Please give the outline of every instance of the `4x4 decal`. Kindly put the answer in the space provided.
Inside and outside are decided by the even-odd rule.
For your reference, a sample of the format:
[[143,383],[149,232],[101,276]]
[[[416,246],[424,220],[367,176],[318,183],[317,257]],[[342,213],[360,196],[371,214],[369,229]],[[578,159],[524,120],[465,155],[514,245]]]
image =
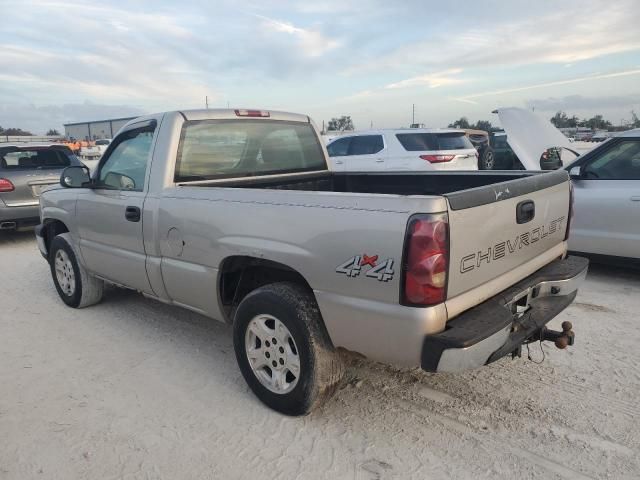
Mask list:
[[336,273],[344,274],[350,277],[357,277],[365,269],[362,267],[371,267],[366,270],[365,276],[371,278],[377,279],[379,281],[386,282],[392,279],[394,274],[393,266],[394,264],[394,259],[388,259],[378,264],[378,255],[369,256],[365,254],[362,255],[356,255],[340,265],[336,269]]

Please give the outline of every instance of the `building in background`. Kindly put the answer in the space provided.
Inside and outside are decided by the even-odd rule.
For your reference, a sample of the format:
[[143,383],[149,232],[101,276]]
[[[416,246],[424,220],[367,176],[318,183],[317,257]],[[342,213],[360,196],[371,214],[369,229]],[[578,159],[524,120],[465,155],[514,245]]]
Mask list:
[[121,118],[81,122],[64,124],[66,138],[73,138],[77,140],[92,140],[109,138],[113,138],[120,128],[128,122],[137,117],[128,117],[126,118]]

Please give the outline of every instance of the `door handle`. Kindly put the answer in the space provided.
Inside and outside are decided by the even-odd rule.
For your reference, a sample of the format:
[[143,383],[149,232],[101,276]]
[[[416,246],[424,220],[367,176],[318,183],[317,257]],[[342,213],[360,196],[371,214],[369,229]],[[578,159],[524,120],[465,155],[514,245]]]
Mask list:
[[635,201],[640,202],[640,196],[634,196],[630,197],[631,202],[632,201]]
[[344,163],[342,160],[337,160],[333,163],[340,165]]
[[141,211],[139,207],[133,206],[127,206],[125,212],[125,216],[126,220],[133,222],[139,222],[141,218]]
[[527,223],[532,220],[535,216],[535,205],[533,201],[529,200],[526,200],[519,203],[516,208],[516,218],[517,224]]
[[382,159],[376,159],[375,162],[377,163],[381,163],[385,161]]

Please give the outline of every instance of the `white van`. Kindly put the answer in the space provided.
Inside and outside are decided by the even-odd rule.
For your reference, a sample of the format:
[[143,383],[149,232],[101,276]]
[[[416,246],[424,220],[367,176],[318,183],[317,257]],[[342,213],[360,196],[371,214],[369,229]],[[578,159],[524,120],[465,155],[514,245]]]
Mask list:
[[373,130],[349,133],[333,139],[327,145],[332,171],[407,171],[436,170],[478,170],[478,154],[463,130],[453,129],[422,129],[405,129]]

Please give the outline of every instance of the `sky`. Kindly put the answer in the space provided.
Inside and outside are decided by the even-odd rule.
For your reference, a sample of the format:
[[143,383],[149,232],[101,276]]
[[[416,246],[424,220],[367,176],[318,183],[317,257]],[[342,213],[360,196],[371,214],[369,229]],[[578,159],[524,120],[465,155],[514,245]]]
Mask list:
[[368,0],[285,1],[279,0],[142,1],[138,0],[101,2],[0,0],[0,126],[24,128],[40,134],[51,128],[62,130],[62,123],[128,116],[167,110],[204,108],[206,96],[210,107],[241,107],[291,111],[309,114],[319,125],[335,116],[351,115],[357,129],[405,127],[412,121],[412,107],[415,103],[415,121],[431,127],[443,126],[464,115],[472,121],[486,119],[498,124],[492,109],[517,105],[551,115],[559,109],[584,118],[600,113],[617,125],[629,119],[632,108],[640,113],[640,5],[637,0],[490,1]]

